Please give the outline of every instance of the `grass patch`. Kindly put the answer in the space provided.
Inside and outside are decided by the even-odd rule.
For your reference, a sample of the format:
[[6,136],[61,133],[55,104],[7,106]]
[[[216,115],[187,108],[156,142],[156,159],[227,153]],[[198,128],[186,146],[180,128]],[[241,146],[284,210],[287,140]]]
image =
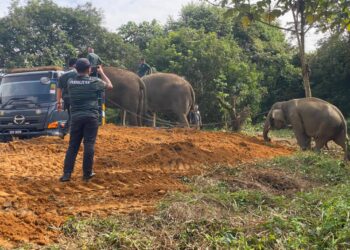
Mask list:
[[119,113],[121,113],[118,109],[108,108],[106,110],[106,122],[109,123],[120,124],[122,122],[121,119],[121,114]]
[[[257,134],[261,134],[262,131],[264,126],[264,123],[259,123],[254,125],[250,124],[247,124],[243,127],[242,132],[248,135],[252,136],[256,136]],[[270,130],[269,132],[269,136],[276,138],[280,138],[291,139],[295,137],[293,131],[290,129],[283,129],[279,130]]]
[[[176,192],[167,195],[159,205],[156,213],[152,215],[137,214],[126,216],[118,216],[101,219],[87,219],[71,218],[62,228],[65,238],[57,247],[61,249],[187,249],[308,249],[350,249],[350,168],[341,161],[326,155],[310,153],[301,153],[294,156],[278,158],[270,161],[240,166],[234,168],[219,166],[211,173],[186,180],[192,191],[187,193]],[[273,173],[283,179],[290,175],[290,181],[303,181],[308,183],[307,189],[297,188],[291,193],[284,190],[277,192],[270,192],[274,187],[267,184],[259,177]]]
[[306,179],[321,183],[327,185],[336,185],[342,183],[348,182],[350,175],[350,168],[344,162],[341,158],[334,158],[329,156],[325,154],[320,154],[312,152],[303,152],[287,157],[278,157],[271,161],[258,163],[256,165],[257,167],[266,168],[275,168],[288,171],[293,175],[297,173],[302,176]]

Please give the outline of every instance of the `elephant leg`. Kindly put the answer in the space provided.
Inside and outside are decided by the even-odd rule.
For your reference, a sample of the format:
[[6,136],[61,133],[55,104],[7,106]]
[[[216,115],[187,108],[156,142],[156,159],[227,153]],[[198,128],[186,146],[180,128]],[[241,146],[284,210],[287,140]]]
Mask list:
[[128,119],[130,127],[131,126],[138,126],[138,122],[137,115],[135,114],[129,114]]
[[315,149],[318,152],[320,152],[323,147],[326,147],[324,146],[328,144],[326,143],[330,140],[326,139],[320,138],[315,138],[315,144],[316,142]]
[[299,131],[295,131],[294,129],[294,131],[297,141],[298,145],[300,146],[302,150],[307,150],[311,149],[311,138],[306,135],[305,134],[305,133]]
[[156,114],[154,111],[153,116],[153,127],[156,127]]
[[180,122],[181,122],[182,126],[189,128],[190,127],[189,124],[186,114],[178,114]]
[[142,120],[141,113],[138,113],[137,116],[137,120],[138,126],[140,126],[141,128],[142,124]]
[[298,145],[300,146],[302,150],[307,150],[311,149],[311,137],[307,136],[304,129],[303,124],[300,118],[297,114],[294,114],[294,115],[290,117],[292,128],[297,140]]
[[350,154],[347,143],[346,144],[346,140],[344,135],[343,133],[339,135],[334,139],[334,141],[337,145],[341,146],[344,152],[344,160],[346,161],[350,160]]

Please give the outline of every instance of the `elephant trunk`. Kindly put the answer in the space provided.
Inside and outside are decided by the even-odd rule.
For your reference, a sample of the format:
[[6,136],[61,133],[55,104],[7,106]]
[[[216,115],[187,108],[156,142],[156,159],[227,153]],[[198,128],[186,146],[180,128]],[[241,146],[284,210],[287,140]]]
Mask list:
[[263,135],[265,141],[268,142],[272,140],[268,137],[268,135],[269,131],[271,127],[270,118],[271,120],[271,112],[269,112],[266,119],[264,126]]
[[190,110],[194,110],[195,102],[196,102],[195,98],[195,94],[194,90],[192,86],[190,86],[191,96],[192,102],[190,108]]

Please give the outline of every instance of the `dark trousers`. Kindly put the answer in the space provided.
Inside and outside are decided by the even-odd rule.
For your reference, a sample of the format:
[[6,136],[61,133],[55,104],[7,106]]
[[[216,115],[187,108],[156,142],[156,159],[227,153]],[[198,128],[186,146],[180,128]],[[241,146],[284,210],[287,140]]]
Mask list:
[[69,146],[66,155],[64,163],[64,174],[69,174],[69,175],[73,172],[76,158],[82,141],[83,140],[84,147],[83,164],[83,176],[90,176],[92,172],[93,163],[94,155],[94,148],[97,134],[98,130],[98,118],[85,117],[78,120],[72,120],[71,125]]

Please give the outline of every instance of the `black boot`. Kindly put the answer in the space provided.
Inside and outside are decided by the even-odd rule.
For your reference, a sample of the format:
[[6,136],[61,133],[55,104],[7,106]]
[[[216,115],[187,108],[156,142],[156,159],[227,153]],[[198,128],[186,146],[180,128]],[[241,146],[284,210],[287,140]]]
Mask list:
[[72,174],[64,173],[63,176],[61,176],[59,180],[61,181],[59,182],[66,182],[70,181],[71,175]]
[[96,175],[93,171],[90,175],[85,175],[84,173],[83,180],[83,181],[87,182]]

